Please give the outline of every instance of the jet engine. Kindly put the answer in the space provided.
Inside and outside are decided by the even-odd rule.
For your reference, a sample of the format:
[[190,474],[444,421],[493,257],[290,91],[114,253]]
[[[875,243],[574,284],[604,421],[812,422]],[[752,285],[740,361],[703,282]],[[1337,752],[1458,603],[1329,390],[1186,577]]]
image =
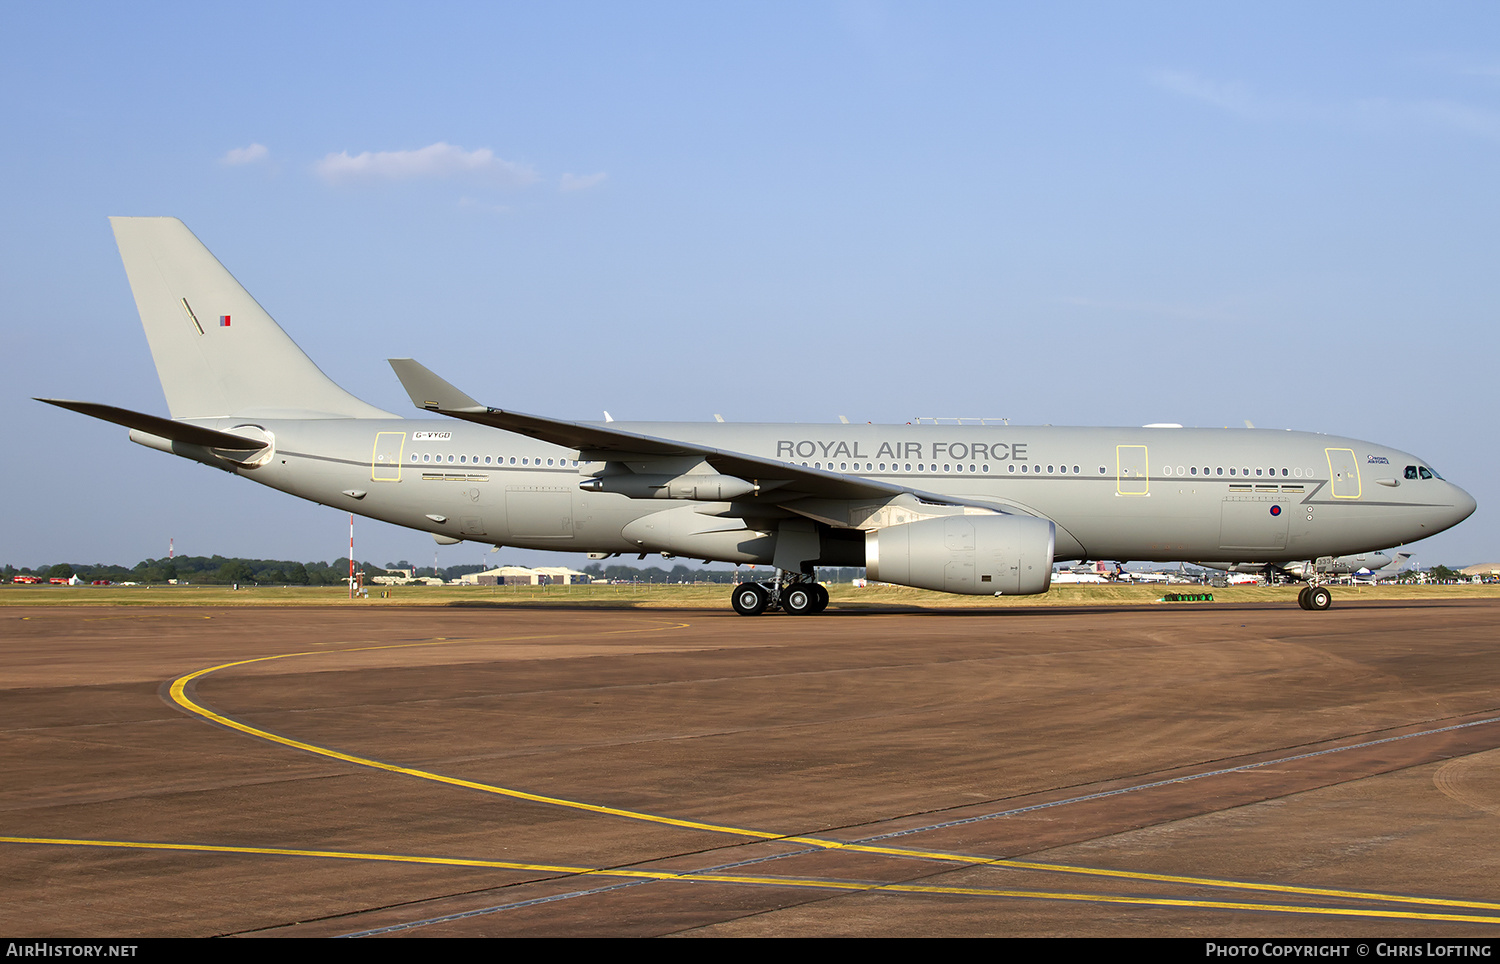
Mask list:
[[999,514],[946,516],[872,530],[866,534],[866,571],[871,580],[952,593],[980,595],[1027,595],[1045,593],[1049,588],[1055,545],[1055,526],[1049,520],[1025,516]]

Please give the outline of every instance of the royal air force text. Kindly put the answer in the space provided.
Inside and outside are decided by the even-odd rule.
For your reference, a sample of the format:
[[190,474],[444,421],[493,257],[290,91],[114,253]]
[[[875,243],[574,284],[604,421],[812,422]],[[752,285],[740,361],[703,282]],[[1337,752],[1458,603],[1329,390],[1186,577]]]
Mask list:
[[951,459],[961,461],[1029,461],[1028,442],[935,442],[928,445],[910,441],[881,442],[874,454],[861,449],[862,442],[797,440],[778,440],[776,444],[776,459],[836,459],[912,461]]

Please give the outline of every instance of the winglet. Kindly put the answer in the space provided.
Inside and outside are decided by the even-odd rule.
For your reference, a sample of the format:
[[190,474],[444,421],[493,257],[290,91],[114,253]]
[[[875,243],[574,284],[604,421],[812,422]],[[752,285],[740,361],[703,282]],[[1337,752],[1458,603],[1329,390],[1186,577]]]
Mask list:
[[485,413],[489,409],[444,380],[414,359],[387,359],[417,408],[438,412],[454,412]]

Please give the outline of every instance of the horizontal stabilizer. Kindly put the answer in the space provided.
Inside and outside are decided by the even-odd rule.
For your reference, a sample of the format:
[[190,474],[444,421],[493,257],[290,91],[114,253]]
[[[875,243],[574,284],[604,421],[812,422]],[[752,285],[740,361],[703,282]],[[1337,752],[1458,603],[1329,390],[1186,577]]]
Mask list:
[[266,441],[247,438],[191,424],[101,404],[67,400],[36,398],[36,400],[163,438],[209,448],[241,452],[251,452],[266,447]]

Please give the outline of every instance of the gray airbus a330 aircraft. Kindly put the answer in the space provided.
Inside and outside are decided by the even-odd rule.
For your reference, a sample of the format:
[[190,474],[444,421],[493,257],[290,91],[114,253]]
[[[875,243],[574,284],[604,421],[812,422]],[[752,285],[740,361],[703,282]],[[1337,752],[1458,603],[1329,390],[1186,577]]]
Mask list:
[[[439,543],[474,542],[601,555],[650,552],[776,568],[776,579],[734,587],[731,604],[741,614],[819,612],[829,597],[811,578],[814,566],[865,566],[870,580],[969,595],[1027,595],[1047,592],[1054,560],[1210,561],[1284,566],[1404,544],[1446,530],[1474,512],[1475,500],[1413,456],[1373,443],[1309,433],[1242,429],[1016,427],[989,425],[858,425],[572,422],[485,406],[409,358],[390,362],[423,418],[405,419],[356,399],[326,377],[183,224],[172,218],[114,218],[114,232],[172,417],[163,418],[85,401],[42,400],[130,428],[130,439],[332,507],[431,533]],[[1332,596],[1315,580],[1299,598],[1304,609],[1327,609]]]

